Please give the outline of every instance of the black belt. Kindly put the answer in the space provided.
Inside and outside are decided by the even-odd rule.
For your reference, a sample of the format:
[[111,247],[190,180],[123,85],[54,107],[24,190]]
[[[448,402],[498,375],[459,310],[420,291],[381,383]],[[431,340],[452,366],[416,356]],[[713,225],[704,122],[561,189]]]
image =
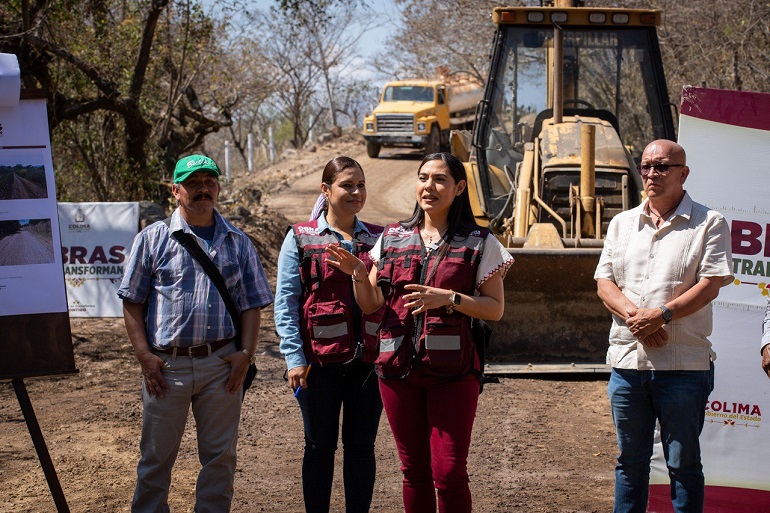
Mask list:
[[214,352],[227,345],[233,341],[233,339],[225,339],[214,342],[190,347],[172,347],[161,349],[155,348],[155,351],[166,354],[189,357],[196,357],[209,356]]

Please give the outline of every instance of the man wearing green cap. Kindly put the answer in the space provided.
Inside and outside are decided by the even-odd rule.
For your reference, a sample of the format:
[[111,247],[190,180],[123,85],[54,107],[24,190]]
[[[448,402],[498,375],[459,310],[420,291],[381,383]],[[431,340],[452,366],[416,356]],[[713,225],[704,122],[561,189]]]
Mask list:
[[[175,167],[172,191],[179,205],[168,222],[158,222],[146,228],[136,237],[118,294],[123,300],[126,329],[142,371],[143,424],[136,487],[132,505],[132,512],[169,511],[168,496],[172,471],[191,405],[197,430],[199,459],[202,465],[196,485],[196,511],[228,512],[230,508],[236,460],[236,447],[244,377],[256,351],[261,308],[272,303],[273,297],[259,258],[248,237],[222,217],[215,208],[220,190],[218,166],[211,158],[200,155],[191,155],[180,160]],[[204,249],[224,278],[228,291],[240,314],[241,349],[235,345],[236,327],[218,290],[201,266],[177,240],[179,232],[188,233]]]

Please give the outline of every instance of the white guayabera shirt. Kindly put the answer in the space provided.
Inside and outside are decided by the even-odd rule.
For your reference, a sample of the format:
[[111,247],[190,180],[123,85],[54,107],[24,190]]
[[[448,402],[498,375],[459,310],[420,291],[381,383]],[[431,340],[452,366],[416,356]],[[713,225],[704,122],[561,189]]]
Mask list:
[[[695,202],[686,194],[672,216],[658,229],[646,211],[647,201],[635,208],[616,215],[611,221],[602,253],[594,278],[612,280],[629,300],[640,308],[657,308],[678,297],[705,277],[724,277],[724,286],[732,281],[731,262],[731,241],[727,223],[721,214]],[[664,328],[669,334],[668,342],[661,348],[646,348],[633,335],[622,318],[614,314],[609,336],[608,364],[615,368],[642,370],[708,370],[711,362],[716,356],[708,339],[712,330],[712,309],[710,303],[693,314],[673,321]]]

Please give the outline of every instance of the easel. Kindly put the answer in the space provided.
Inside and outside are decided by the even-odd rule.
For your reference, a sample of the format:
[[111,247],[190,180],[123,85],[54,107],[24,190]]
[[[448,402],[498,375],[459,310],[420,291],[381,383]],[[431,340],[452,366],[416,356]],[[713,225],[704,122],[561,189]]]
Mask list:
[[58,512],[70,512],[65,498],[49,453],[30,400],[27,391],[26,387],[22,379],[14,379],[12,383],[29,431],[31,437]]
[[[69,509],[24,382],[25,377],[73,374],[79,372],[75,370],[68,313],[44,314],[0,317],[0,332],[11,334],[10,341],[22,341],[20,350],[7,353],[8,357],[0,366],[0,380],[10,379],[13,387],[54,502],[59,513],[69,513]],[[45,367],[34,370],[35,361],[30,361],[28,357],[33,344],[29,341],[34,341],[34,350],[39,354],[47,354]],[[16,368],[14,372],[9,372],[7,367]]]
[[[70,327],[65,296],[63,312],[43,313],[20,313],[9,312],[0,308],[0,333],[4,334],[4,340],[0,345],[3,350],[4,358],[0,362],[0,381],[10,381],[15,392],[47,482],[58,512],[70,512],[34,411],[24,382],[25,378],[70,374],[76,373]],[[21,90],[20,100],[36,100],[45,99],[44,90]],[[40,216],[57,217],[54,197],[52,211],[41,209]],[[50,144],[48,140],[48,129],[47,124],[42,128],[45,132],[46,144],[32,148],[45,148],[50,153]],[[64,284],[63,267],[61,273],[62,288]]]

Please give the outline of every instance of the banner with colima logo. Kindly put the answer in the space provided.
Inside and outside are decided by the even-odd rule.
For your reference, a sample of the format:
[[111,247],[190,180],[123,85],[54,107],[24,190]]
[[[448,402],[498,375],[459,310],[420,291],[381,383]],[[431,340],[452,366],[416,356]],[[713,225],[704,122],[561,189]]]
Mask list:
[[[715,386],[706,407],[704,428],[700,439],[706,486],[705,512],[766,512],[770,511],[770,405],[770,380],[761,368],[760,342],[762,322],[770,288],[770,94],[684,87],[680,113],[679,142],[685,149],[690,173],[684,186],[694,200],[721,212],[727,220],[731,230],[734,281],[721,289],[719,296],[713,303],[713,332],[710,338],[717,356],[715,363]],[[648,512],[672,512],[668,474],[660,443],[655,445]]]
[[116,293],[122,278],[126,260],[131,250],[133,239],[138,232],[139,220],[139,204],[135,202],[95,203],[63,203],[58,204],[62,246],[62,256],[70,317],[123,317],[122,304]]

